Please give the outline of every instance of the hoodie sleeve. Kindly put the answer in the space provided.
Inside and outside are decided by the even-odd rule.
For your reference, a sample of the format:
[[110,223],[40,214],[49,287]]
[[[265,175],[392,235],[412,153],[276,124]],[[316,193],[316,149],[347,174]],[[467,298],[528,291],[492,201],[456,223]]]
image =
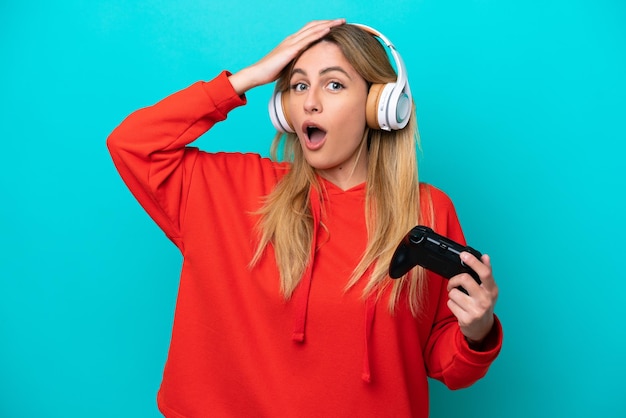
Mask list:
[[[433,302],[437,304],[434,323],[424,351],[426,365],[429,376],[442,382],[450,389],[458,389],[470,386],[486,374],[490,366],[501,350],[503,334],[499,318],[495,318],[494,326],[484,342],[481,351],[472,350],[461,331],[456,318],[449,309],[447,305],[448,296],[446,280],[438,277],[430,281],[440,283],[431,297],[439,299]],[[465,239],[458,220],[456,212],[452,203],[448,197],[440,191],[432,189],[433,206],[436,214],[435,231],[465,245]]]
[[180,237],[181,220],[184,215],[189,182],[198,154],[197,148],[187,146],[206,132],[216,123],[225,119],[229,111],[246,103],[245,97],[237,95],[228,79],[229,73],[225,71],[209,82],[198,82],[164,99],[152,106],[138,110],[129,115],[110,135],[107,140],[107,145],[113,161],[124,182],[141,205],[171,240],[182,250],[182,241]]

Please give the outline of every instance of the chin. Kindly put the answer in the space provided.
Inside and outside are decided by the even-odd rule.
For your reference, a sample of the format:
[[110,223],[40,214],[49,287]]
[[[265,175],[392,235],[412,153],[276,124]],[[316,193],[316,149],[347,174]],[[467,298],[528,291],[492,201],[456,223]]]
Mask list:
[[305,152],[304,155],[305,160],[309,166],[316,170],[327,170],[333,167],[332,163],[329,162],[327,158],[324,158],[320,155],[314,155],[312,156]]

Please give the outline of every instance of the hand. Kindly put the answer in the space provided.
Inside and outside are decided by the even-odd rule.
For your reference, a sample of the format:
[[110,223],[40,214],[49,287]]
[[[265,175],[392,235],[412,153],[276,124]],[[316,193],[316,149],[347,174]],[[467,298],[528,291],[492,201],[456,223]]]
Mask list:
[[307,24],[298,31],[284,39],[278,46],[258,62],[237,72],[229,77],[231,83],[238,94],[242,95],[251,88],[275,81],[286,66],[304,49],[313,42],[318,40],[327,34],[332,27],[341,25],[345,23],[345,19],[313,21]]
[[[494,324],[494,309],[498,296],[498,288],[493,277],[490,258],[486,253],[479,261],[474,255],[463,251],[460,256],[464,263],[478,274],[482,283],[478,284],[469,274],[463,273],[453,277],[449,280],[447,289],[449,293],[448,306],[458,320],[462,332],[471,345],[479,345],[490,332]],[[468,292],[468,295],[456,288],[461,286]]]

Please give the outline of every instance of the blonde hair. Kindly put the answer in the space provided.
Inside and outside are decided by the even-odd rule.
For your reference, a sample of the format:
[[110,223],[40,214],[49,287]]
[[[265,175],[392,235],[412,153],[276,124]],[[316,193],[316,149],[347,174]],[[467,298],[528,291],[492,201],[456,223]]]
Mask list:
[[[414,111],[405,129],[390,132],[365,128],[364,139],[367,144],[368,162],[365,205],[368,242],[363,256],[346,284],[346,289],[353,287],[367,271],[371,271],[363,296],[375,295],[378,299],[391,286],[389,308],[393,312],[404,292],[408,298],[407,302],[413,315],[418,315],[419,303],[425,289],[425,274],[420,268],[393,282],[388,275],[388,266],[397,244],[412,227],[421,222],[431,223],[433,219],[423,220],[420,213],[420,190],[418,176],[416,152],[419,140]],[[256,264],[268,244],[272,243],[280,276],[282,294],[288,299],[296,288],[310,260],[311,248],[315,226],[309,200],[312,186],[322,193],[315,171],[305,160],[296,134],[277,134],[271,147],[271,157],[276,160],[282,145],[283,160],[292,162],[291,168],[267,197],[259,213],[261,217],[258,225],[260,240],[251,264]],[[348,61],[369,85],[396,81],[396,74],[382,45],[371,35],[353,25],[343,25],[334,28],[322,40],[336,44]],[[297,57],[282,73],[277,82],[277,88],[283,92],[288,92],[289,78]]]

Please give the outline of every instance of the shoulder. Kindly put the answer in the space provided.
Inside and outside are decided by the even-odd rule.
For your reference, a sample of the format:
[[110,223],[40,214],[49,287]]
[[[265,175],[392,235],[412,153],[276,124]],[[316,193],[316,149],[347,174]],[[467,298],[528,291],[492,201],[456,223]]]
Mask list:
[[432,185],[425,183],[420,183],[420,198],[422,209],[426,206],[430,206],[437,212],[448,210],[454,210],[454,206],[452,201],[450,197],[442,190]]
[[461,243],[465,242],[462,230],[455,207],[450,197],[443,191],[431,185],[420,184],[421,216],[421,221],[425,224],[431,226],[435,231]]

